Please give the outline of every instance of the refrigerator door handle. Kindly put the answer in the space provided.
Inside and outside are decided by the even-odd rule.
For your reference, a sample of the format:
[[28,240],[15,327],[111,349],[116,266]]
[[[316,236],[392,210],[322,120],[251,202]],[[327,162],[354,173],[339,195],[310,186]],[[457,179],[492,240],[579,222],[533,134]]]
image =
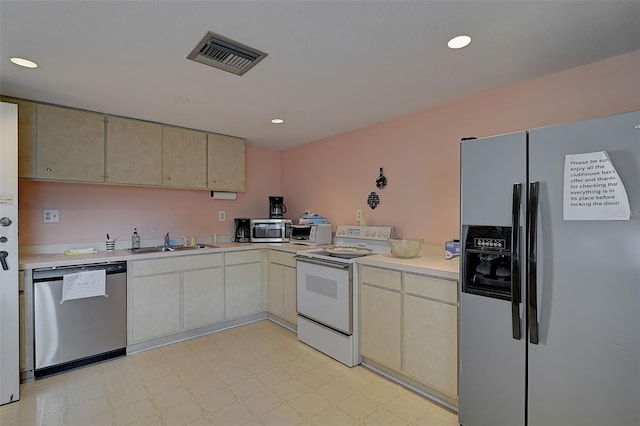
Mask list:
[[539,193],[539,181],[529,183],[529,193],[528,214],[529,246],[528,255],[529,259],[528,270],[528,291],[527,295],[528,305],[528,315],[529,337],[530,343],[535,344],[539,344],[539,338],[537,316],[537,221]]
[[521,292],[520,267],[520,219],[521,203],[522,183],[513,183],[512,211],[512,222],[511,245],[511,306],[512,328],[512,335],[513,339],[520,340],[522,336],[520,314]]

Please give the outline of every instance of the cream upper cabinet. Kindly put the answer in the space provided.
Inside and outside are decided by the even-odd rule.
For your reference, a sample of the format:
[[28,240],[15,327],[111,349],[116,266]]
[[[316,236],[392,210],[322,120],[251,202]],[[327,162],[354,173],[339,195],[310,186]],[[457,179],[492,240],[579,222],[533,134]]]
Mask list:
[[207,136],[208,140],[208,188],[213,190],[224,191],[245,192],[245,140],[240,138],[209,133]]
[[87,182],[104,182],[105,123],[103,114],[46,105],[37,104],[37,178],[59,180]]
[[116,184],[145,185],[155,185],[160,186],[162,182],[162,125],[148,122],[119,117],[107,116],[107,133],[106,182]]
[[207,134],[203,132],[170,126],[163,126],[162,131],[162,185],[168,187],[202,189],[207,189]]
[[36,116],[37,104],[32,102],[5,97],[1,97],[1,101],[12,103],[18,105],[18,177],[23,178],[36,178],[36,151],[37,145],[36,134]]

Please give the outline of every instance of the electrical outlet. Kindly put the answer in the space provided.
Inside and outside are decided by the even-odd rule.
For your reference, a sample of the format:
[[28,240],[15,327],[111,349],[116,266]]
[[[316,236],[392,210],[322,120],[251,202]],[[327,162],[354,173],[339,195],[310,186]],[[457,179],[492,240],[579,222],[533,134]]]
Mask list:
[[55,209],[44,209],[43,212],[43,222],[46,223],[59,223],[59,210]]
[[363,210],[361,209],[357,209],[356,212],[356,220],[361,221],[362,221],[363,217]]
[[219,221],[225,221],[226,219],[226,215],[225,211],[219,211],[218,213],[218,217]]

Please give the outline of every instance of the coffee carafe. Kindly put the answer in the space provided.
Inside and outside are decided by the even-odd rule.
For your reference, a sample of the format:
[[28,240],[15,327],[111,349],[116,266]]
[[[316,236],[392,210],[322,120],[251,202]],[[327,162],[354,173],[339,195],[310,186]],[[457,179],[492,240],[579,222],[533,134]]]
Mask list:
[[280,219],[284,217],[284,215],[287,211],[286,205],[284,204],[282,196],[269,196],[269,219]]
[[234,218],[235,226],[234,241],[236,242],[243,243],[250,242],[250,235],[251,231],[250,226],[250,218]]

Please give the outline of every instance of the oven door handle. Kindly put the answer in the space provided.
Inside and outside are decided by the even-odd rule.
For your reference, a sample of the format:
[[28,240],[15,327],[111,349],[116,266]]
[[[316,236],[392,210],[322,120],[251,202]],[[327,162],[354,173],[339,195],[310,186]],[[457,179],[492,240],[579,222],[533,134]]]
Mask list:
[[348,270],[352,264],[349,263],[344,263],[336,261],[324,260],[315,259],[304,256],[299,255],[295,255],[294,258],[298,261],[317,265],[335,268],[337,269]]

